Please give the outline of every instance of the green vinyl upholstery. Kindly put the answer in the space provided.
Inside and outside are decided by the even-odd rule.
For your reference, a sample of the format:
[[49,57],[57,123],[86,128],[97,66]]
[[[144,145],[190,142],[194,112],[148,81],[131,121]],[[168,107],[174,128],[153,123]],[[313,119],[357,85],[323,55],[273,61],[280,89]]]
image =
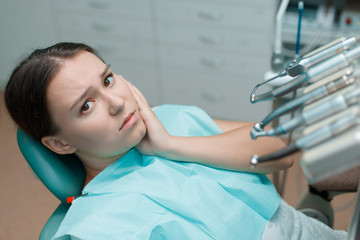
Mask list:
[[40,240],[47,239],[47,240],[52,238],[70,206],[66,201],[68,197],[80,195],[85,181],[85,171],[83,166],[79,159],[74,154],[68,155],[59,155],[51,151],[40,142],[28,136],[25,132],[18,128],[17,135],[17,141],[22,154],[33,171],[42,182],[61,202],[59,206],[46,223],[40,235]]

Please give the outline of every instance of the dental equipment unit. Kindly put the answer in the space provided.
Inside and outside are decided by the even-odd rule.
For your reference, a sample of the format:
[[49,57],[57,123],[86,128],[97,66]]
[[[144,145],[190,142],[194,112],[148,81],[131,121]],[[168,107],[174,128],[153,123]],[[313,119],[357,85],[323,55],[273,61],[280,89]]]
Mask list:
[[[250,161],[253,166],[257,165],[258,163],[265,162],[285,157],[298,151],[312,148],[328,140],[348,132],[351,128],[352,133],[354,128],[360,129],[360,106],[356,105],[351,108],[347,109],[344,113],[337,115],[337,119],[319,128],[300,138],[293,143],[282,149],[274,153],[259,157],[257,154],[253,156]],[[358,154],[360,157],[360,151],[357,150]],[[359,140],[355,141],[359,143]]]
[[[339,78],[329,82],[302,95],[282,105],[273,111],[269,114],[261,121],[255,124],[254,128],[251,134],[254,139],[258,136],[257,132],[261,132],[264,131],[264,127],[272,121],[277,118],[293,110],[297,109],[303,105],[312,103],[344,88],[356,82],[356,78],[352,76],[353,71],[351,68],[347,73]],[[333,74],[331,78],[337,77],[337,74]]]
[[[282,29],[281,20],[288,5],[289,0],[282,0],[276,19],[274,46],[271,62],[271,70],[265,73],[265,80],[255,86],[250,95],[250,102],[255,103],[275,100],[272,111],[266,115],[261,121],[256,123],[250,133],[252,140],[265,136],[277,136],[287,134],[288,145],[281,150],[262,156],[253,155],[250,160],[250,166],[255,169],[258,164],[279,159],[301,151],[300,164],[309,185],[317,184],[330,185],[339,179],[341,184],[345,185],[343,174],[357,185],[358,193],[360,189],[358,171],[360,164],[360,83],[358,79],[360,75],[360,35],[354,31],[354,36],[341,37],[329,43],[309,52],[314,47],[309,40],[305,41],[301,50],[307,53],[299,57],[301,20],[303,16],[303,2],[298,0],[298,22],[296,46],[292,35],[286,34],[283,41],[281,34]],[[348,239],[359,239],[360,233],[360,192],[358,198],[354,216],[349,227]],[[305,196],[300,200],[299,209],[312,209],[316,198],[310,194],[301,194]],[[288,49],[289,43],[295,45],[295,57],[286,63],[285,59],[292,58],[290,49]],[[290,27],[294,32],[295,8],[293,1],[291,15],[292,23]],[[273,129],[263,129],[273,121]],[[324,211],[326,219],[331,221],[331,215]],[[290,120],[279,118],[289,113]],[[270,90],[260,91],[261,87],[270,87]],[[278,181],[279,176],[275,174],[274,179]],[[342,191],[342,187],[332,191]],[[333,189],[320,189],[322,192]],[[316,39],[314,33],[310,39]],[[315,217],[320,216],[310,211]],[[283,178],[285,180],[286,169]]]
[[261,136],[276,136],[287,133],[300,126],[306,124],[311,124],[322,119],[344,110],[350,106],[354,104],[359,102],[360,98],[360,87],[358,87],[353,90],[349,92],[335,96],[330,99],[307,110],[302,111],[299,115],[288,121],[274,128],[267,131],[252,131],[250,136],[254,139]]
[[[283,71],[262,83],[256,85],[251,94],[250,101],[252,103],[263,101],[273,100],[286,94],[293,90],[306,84],[310,85],[312,83],[322,78],[350,65],[352,61],[360,57],[360,46],[354,46],[360,41],[360,37],[351,37],[347,38],[341,38],[330,43],[311,52],[288,63]],[[287,76],[295,77],[288,82],[266,93],[256,95],[256,92],[259,87],[278,78],[284,77]]]
[[[308,183],[312,184],[329,178],[359,165],[360,154],[359,147],[360,141],[359,137],[360,131],[360,126],[358,122],[355,125],[337,136],[329,139],[311,148],[307,148],[302,154],[300,160],[300,164],[307,179]],[[350,110],[351,111],[359,113],[359,108],[357,107]]]

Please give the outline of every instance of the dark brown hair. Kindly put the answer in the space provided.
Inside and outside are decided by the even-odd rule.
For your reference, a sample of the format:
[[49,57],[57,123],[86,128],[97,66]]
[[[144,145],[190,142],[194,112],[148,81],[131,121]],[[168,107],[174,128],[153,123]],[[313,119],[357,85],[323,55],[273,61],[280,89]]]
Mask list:
[[36,50],[20,63],[13,71],[7,84],[5,91],[5,104],[10,115],[20,128],[32,137],[38,140],[45,136],[53,135],[58,132],[58,128],[54,123],[48,109],[46,95],[48,85],[51,80],[59,70],[63,61],[71,58],[82,51],[87,51],[92,53],[101,59],[94,49],[87,45],[80,43],[62,42],[46,48]]

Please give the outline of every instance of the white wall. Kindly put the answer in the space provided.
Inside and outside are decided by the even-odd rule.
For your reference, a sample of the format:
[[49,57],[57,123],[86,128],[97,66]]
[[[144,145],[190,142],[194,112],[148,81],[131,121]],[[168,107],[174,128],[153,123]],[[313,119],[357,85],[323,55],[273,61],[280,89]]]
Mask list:
[[44,47],[55,41],[55,36],[49,3],[47,0],[13,0],[9,1],[1,1],[0,4],[0,88],[4,87],[14,66],[25,56],[31,52],[33,48]]
[[271,102],[251,104],[249,100],[250,93],[256,84],[263,81],[263,74],[270,68],[272,21],[275,11],[273,1],[253,0],[193,0],[189,1],[141,0],[113,0],[109,1],[97,0],[3,0],[0,5],[0,88],[4,87],[12,70],[19,61],[35,49],[49,46],[58,41],[70,41],[85,42],[99,50],[100,54],[106,55],[105,59],[111,63],[113,69],[137,85],[152,106],[165,103],[198,105],[215,118],[248,121],[258,121],[271,110]]

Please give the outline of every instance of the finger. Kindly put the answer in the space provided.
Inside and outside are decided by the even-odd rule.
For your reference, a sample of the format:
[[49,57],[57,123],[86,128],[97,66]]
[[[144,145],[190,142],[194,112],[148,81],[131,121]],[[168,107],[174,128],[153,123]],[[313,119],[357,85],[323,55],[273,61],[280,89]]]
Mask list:
[[146,123],[152,119],[153,119],[155,115],[154,114],[146,99],[140,90],[139,90],[133,85],[129,82],[129,86],[133,93],[135,99],[140,110],[141,115],[143,119]]
[[133,86],[129,81],[128,84],[128,85],[130,89],[133,94],[134,97],[137,102],[140,102],[141,101],[140,97],[139,97],[137,92],[135,90]]
[[140,99],[141,101],[147,104],[147,100],[146,99],[140,90],[130,83],[131,86],[133,90],[137,95]]
[[132,92],[134,96],[136,101],[139,103],[143,103],[145,102],[146,104],[146,100],[145,99],[139,90],[133,85],[129,82],[128,83],[129,87]]

